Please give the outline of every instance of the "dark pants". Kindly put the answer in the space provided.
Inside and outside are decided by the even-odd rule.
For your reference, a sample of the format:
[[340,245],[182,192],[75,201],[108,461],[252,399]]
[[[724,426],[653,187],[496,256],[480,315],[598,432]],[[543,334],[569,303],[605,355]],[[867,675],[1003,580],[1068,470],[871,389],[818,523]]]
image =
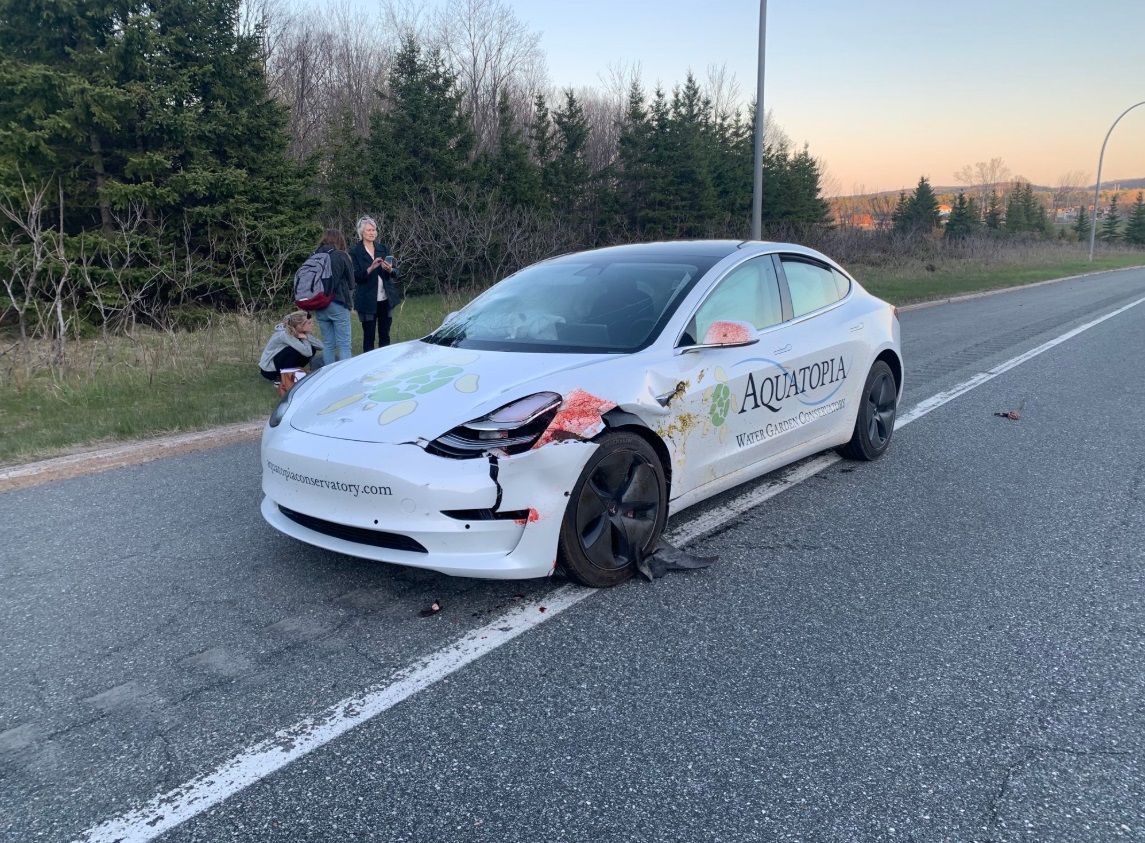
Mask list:
[[372,319],[362,318],[363,340],[363,354],[375,348],[375,335],[377,339],[377,347],[384,347],[390,345],[390,334],[392,323],[392,315],[387,301],[379,301],[377,317]]
[[287,368],[303,368],[309,366],[314,362],[321,362],[320,352],[312,356],[306,356],[290,346],[275,354],[273,361],[276,371],[268,372],[260,369],[260,374],[265,378],[273,382],[279,380],[281,370]]

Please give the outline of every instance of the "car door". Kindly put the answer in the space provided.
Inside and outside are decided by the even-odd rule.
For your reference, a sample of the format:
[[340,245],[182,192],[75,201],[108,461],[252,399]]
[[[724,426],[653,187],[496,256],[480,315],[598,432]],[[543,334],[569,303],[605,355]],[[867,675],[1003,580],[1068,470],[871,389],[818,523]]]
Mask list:
[[[684,459],[675,468],[674,492],[684,493],[712,482],[786,449],[786,431],[769,425],[771,415],[758,400],[761,391],[777,385],[776,378],[783,367],[782,358],[790,351],[791,341],[785,337],[785,317],[791,312],[779,280],[776,262],[770,254],[751,258],[730,269],[713,287],[696,308],[678,342],[675,357],[683,393],[672,409],[673,421],[666,430],[677,438],[677,451],[683,446]],[[720,321],[748,322],[759,332],[759,342],[744,347],[702,348],[708,328]]]
[[779,254],[778,259],[781,283],[791,304],[791,321],[785,328],[782,360],[786,382],[780,398],[770,404],[776,408],[772,424],[787,428],[789,445],[800,445],[819,439],[845,439],[854,423],[857,396],[866,375],[863,318],[855,316],[849,297],[851,280],[834,268],[807,256],[796,254]]

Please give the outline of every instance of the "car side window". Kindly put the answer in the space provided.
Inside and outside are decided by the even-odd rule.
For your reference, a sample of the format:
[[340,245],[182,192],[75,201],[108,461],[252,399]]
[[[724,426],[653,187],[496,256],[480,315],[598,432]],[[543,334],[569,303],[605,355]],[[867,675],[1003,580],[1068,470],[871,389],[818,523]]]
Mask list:
[[834,303],[844,297],[849,289],[849,281],[840,274],[825,266],[784,255],[781,260],[788,285],[794,317],[796,318]]
[[749,260],[731,270],[715,287],[701,305],[690,323],[683,344],[703,343],[711,323],[722,320],[748,321],[759,331],[782,322],[782,306],[777,275],[770,255],[763,255]]

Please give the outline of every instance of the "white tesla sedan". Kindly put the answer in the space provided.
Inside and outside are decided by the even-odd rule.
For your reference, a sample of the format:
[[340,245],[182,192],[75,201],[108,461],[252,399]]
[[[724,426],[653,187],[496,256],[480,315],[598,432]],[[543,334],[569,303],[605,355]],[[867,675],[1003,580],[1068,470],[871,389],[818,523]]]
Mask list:
[[653,552],[669,514],[818,451],[834,447],[852,459],[875,460],[888,448],[904,379],[898,321],[892,306],[868,293],[831,259],[803,246],[766,242],[692,241],[621,246],[565,255],[525,268],[489,289],[423,339],[394,345],[323,368],[295,385],[273,412],[262,437],[263,515],[277,530],[302,541],[345,554],[472,577],[530,578],[562,570],[575,581],[599,588],[630,578],[641,556]]

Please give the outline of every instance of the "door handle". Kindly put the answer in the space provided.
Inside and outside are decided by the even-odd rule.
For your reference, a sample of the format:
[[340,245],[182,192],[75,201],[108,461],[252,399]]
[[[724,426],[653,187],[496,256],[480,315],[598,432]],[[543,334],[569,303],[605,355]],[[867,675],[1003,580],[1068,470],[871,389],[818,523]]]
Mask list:
[[862,330],[864,326],[864,323],[859,323],[851,327],[850,330],[852,332],[856,332]]
[[791,350],[791,346],[792,345],[788,344],[780,348],[775,349],[773,352],[775,354],[781,354],[789,352]]

